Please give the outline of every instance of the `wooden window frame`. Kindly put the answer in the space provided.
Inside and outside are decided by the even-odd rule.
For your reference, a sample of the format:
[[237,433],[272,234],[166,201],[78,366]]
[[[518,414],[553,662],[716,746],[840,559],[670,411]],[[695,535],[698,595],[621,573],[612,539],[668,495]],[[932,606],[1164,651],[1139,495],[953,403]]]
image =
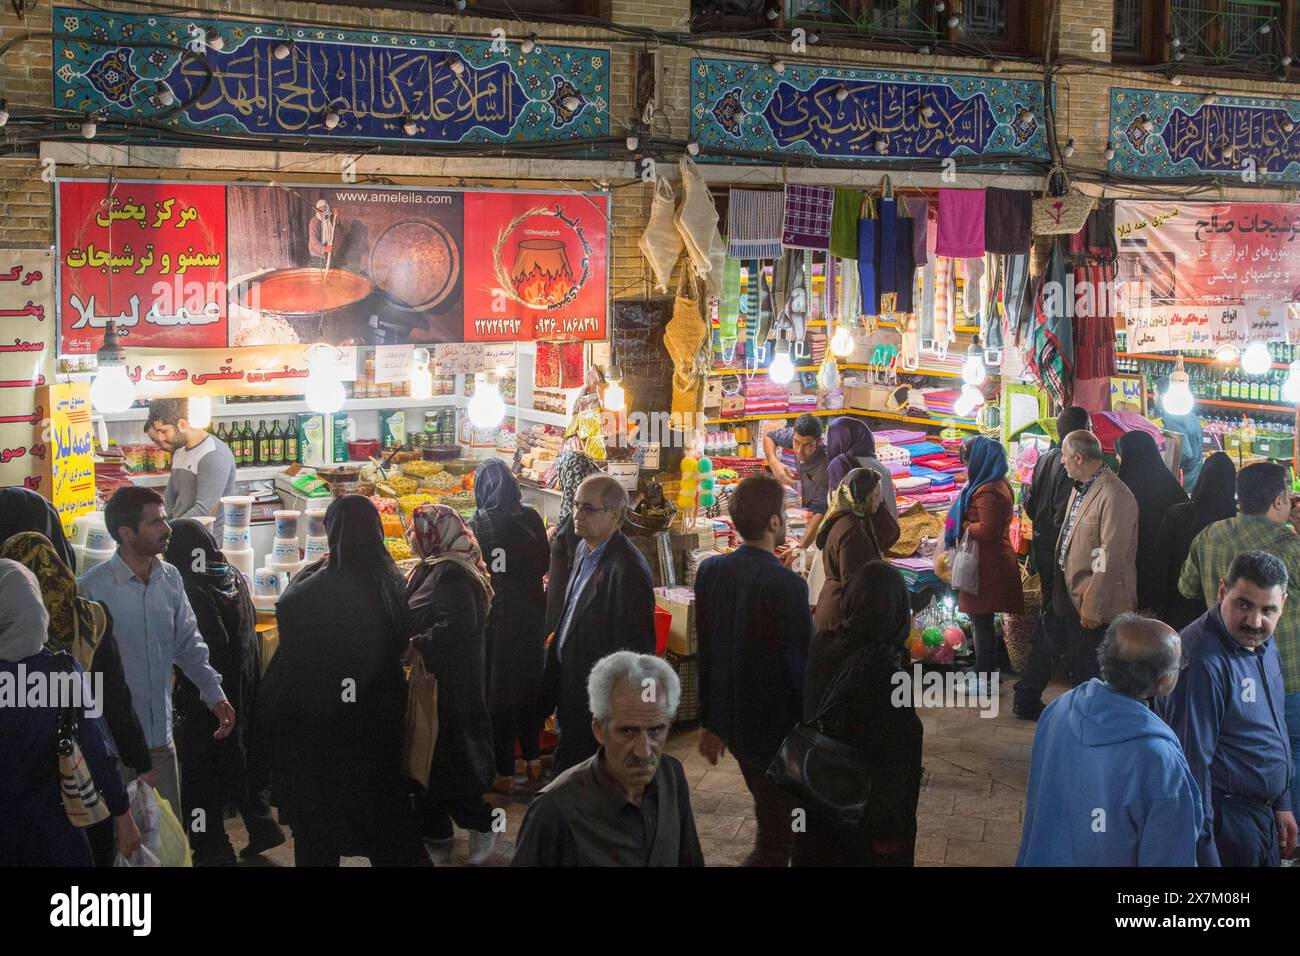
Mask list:
[[[1170,9],[1168,0],[1141,0],[1142,24],[1139,37],[1139,49],[1135,51],[1119,51],[1112,46],[1111,52],[1112,62],[1119,64],[1146,65],[1164,62],[1167,58],[1167,42],[1170,20]],[[1114,35],[1112,22],[1112,40]]]

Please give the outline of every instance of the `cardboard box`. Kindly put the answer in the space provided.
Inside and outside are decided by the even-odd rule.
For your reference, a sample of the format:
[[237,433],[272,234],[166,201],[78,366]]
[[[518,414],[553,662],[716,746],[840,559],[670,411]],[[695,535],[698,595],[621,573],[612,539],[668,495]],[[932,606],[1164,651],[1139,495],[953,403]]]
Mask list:
[[895,386],[873,385],[857,385],[844,388],[844,408],[849,409],[857,409],[881,411],[885,409],[886,400],[894,390]]
[[[683,588],[656,588],[656,605],[673,616],[669,632],[668,649],[682,655],[691,656],[697,653],[697,639],[695,624],[693,593]],[[685,593],[691,593],[691,599],[687,601],[677,600]]]

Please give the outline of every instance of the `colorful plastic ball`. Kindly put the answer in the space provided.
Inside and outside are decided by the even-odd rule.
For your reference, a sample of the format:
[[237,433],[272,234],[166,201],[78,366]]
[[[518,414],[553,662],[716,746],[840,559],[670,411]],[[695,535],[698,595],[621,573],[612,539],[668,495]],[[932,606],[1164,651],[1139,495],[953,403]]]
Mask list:
[[930,626],[925,629],[922,635],[923,644],[928,647],[934,647],[943,643],[944,639],[943,633],[938,627]]
[[697,465],[699,473],[704,474],[711,472],[713,469],[713,464],[710,458],[706,457],[701,457],[698,461]]
[[714,493],[706,491],[700,494],[699,499],[700,506],[706,508],[714,506],[718,502]]
[[919,661],[924,659],[926,655],[926,649],[922,641],[918,638],[913,638],[908,645],[912,661]]
[[954,649],[961,647],[965,642],[965,635],[961,628],[955,624],[949,624],[943,628],[943,638],[946,645]]
[[930,658],[934,663],[948,664],[953,662],[954,658],[954,651],[952,647],[946,644],[941,644],[933,649]]
[[679,510],[689,510],[694,506],[695,500],[693,495],[678,495],[676,501],[676,505]]
[[712,491],[715,487],[715,479],[710,475],[704,475],[699,480],[699,486],[702,491]]
[[699,460],[693,457],[687,456],[681,460],[681,468],[683,475],[696,472],[699,465]]

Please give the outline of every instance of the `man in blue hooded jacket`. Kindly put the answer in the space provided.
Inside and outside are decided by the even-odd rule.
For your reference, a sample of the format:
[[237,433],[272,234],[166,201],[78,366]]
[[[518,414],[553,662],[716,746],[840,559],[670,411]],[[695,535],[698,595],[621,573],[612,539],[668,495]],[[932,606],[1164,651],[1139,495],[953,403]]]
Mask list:
[[1098,654],[1102,678],[1088,680],[1051,703],[1039,719],[1031,756],[1030,775],[1018,866],[1194,866],[1202,814],[1201,797],[1176,735],[1145,703],[1145,698],[1169,695],[1179,679],[1181,648],[1178,632],[1161,622],[1128,612],[1113,619]]

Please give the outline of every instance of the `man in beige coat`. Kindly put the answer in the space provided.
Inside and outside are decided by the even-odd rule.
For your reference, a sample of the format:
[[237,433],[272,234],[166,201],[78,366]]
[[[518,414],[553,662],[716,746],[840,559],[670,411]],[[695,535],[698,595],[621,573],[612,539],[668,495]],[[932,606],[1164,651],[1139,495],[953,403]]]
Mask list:
[[1101,446],[1096,436],[1084,429],[1068,433],[1062,444],[1062,464],[1074,484],[1056,549],[1056,560],[1061,573],[1056,575],[1053,593],[1054,611],[1065,620],[1065,632],[1074,683],[1078,684],[1100,675],[1097,654],[1108,624],[1120,614],[1136,610],[1136,557],[1138,526],[1138,505],[1132,493],[1103,463]]

